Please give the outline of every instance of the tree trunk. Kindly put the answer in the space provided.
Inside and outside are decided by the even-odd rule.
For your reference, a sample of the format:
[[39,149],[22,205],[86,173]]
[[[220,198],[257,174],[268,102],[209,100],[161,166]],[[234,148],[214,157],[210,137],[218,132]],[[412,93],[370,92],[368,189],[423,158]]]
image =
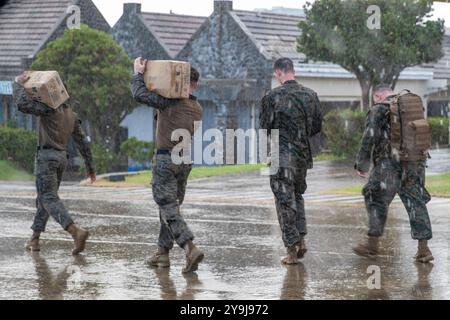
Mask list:
[[371,89],[373,85],[372,80],[373,77],[367,72],[363,71],[356,69],[358,70],[352,70],[355,75],[360,85],[362,94],[362,103],[361,108],[360,106],[361,111],[369,110],[371,102],[371,96],[370,98]]
[[369,110],[370,106],[371,97],[370,96],[371,89],[372,85],[369,83],[365,81],[360,81],[360,84],[362,92],[362,100],[361,111]]

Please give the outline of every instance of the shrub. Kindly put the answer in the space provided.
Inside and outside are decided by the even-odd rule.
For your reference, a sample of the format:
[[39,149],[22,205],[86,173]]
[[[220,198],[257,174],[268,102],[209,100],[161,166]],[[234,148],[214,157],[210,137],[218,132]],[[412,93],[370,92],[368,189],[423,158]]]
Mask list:
[[[96,169],[96,173],[99,174],[108,173],[114,170],[119,161],[119,157],[113,151],[108,149],[104,146],[100,144],[93,144],[91,145],[94,164]],[[81,169],[84,170],[86,169]]]
[[33,172],[36,151],[37,141],[35,132],[30,131],[23,129],[0,127],[0,160],[9,160],[15,163],[23,169],[30,173]]
[[364,112],[356,111],[349,109],[334,109],[327,114],[324,119],[324,132],[327,142],[327,146],[336,157],[343,157],[348,159],[356,157],[364,129],[366,115]]
[[154,142],[139,141],[136,137],[130,138],[121,145],[120,150],[121,155],[128,157],[143,167],[147,167],[153,156],[154,152]]
[[449,144],[449,119],[446,117],[430,117],[429,116],[428,121],[431,127],[432,133],[432,145],[433,147],[438,146],[436,147],[443,146],[448,146]]

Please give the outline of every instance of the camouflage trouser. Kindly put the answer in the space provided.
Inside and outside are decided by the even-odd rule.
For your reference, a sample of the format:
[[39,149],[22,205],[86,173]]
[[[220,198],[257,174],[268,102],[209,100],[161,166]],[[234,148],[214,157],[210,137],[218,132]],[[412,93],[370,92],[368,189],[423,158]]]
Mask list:
[[282,236],[285,247],[290,247],[300,242],[301,240],[307,233],[304,202],[303,195],[307,188],[306,179],[307,171],[306,167],[290,167],[288,168],[279,168],[278,173],[270,177],[270,185],[275,197],[276,206],[278,218],[282,233]]
[[31,228],[36,232],[44,232],[49,216],[52,216],[65,230],[74,222],[59,198],[58,192],[62,177],[67,165],[67,155],[65,151],[47,150],[42,150],[38,152],[36,166],[35,170],[36,176],[37,197],[36,202],[37,211]]
[[416,240],[428,240],[432,238],[432,229],[426,205],[431,199],[430,195],[425,188],[425,163],[421,162],[415,163],[409,163],[403,166],[399,163],[391,160],[383,160],[373,169],[368,183],[363,190],[364,195],[369,218],[369,236],[381,236],[383,233],[387,217],[389,206],[398,193],[408,213],[410,222],[412,238]]
[[183,247],[187,241],[195,239],[193,235],[182,216],[180,212],[180,207],[184,199],[188,177],[193,165],[176,165],[172,163],[170,155],[157,155],[153,167],[152,189],[153,193],[153,197],[155,201],[159,206],[160,222],[161,223],[158,244],[159,247],[167,250],[173,249],[174,240],[180,247]]

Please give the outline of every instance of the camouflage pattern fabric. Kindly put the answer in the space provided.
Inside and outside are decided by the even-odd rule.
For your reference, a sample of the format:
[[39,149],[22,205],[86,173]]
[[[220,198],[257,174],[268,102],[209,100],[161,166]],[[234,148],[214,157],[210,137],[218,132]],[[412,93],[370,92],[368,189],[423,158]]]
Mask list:
[[14,100],[19,110],[23,113],[38,116],[40,149],[36,157],[35,169],[37,193],[38,194],[36,202],[37,210],[32,228],[36,232],[44,232],[49,216],[52,216],[65,230],[74,222],[59,198],[58,192],[62,177],[67,165],[67,154],[66,149],[70,138],[72,138],[85,162],[87,172],[91,174],[95,173],[95,169],[90,144],[81,126],[81,122],[75,113],[74,114],[68,104],[64,104],[57,109],[53,109],[40,102],[30,99],[26,93],[22,85],[14,83]]
[[282,237],[284,244],[287,248],[299,243],[307,233],[305,210],[303,195],[307,188],[306,180],[307,168],[299,166],[298,168],[280,168],[277,174],[270,177],[270,185],[275,197],[277,213],[278,218],[282,233]]
[[95,169],[90,144],[82,128],[81,123],[76,114],[73,112],[68,104],[64,104],[57,109],[53,109],[40,102],[35,101],[29,98],[24,89],[20,84],[14,82],[14,100],[19,110],[23,113],[33,115],[38,117],[39,124],[39,141],[41,146],[46,146],[61,151],[65,151],[70,138],[73,138],[77,148],[84,160],[88,173],[95,173]]
[[173,164],[170,155],[157,155],[154,160],[153,170],[152,185],[153,197],[159,208],[161,225],[158,243],[158,247],[168,250],[172,249],[175,241],[179,246],[183,248],[186,242],[195,238],[186,223],[180,212],[180,207],[183,203],[186,190],[187,180],[192,169],[192,165],[185,165],[187,164],[177,165]]
[[322,107],[316,93],[310,89],[306,88],[294,81],[287,81],[281,86],[271,91],[263,98],[260,116],[260,128],[268,130],[269,135],[271,129],[278,129],[279,133],[280,167],[292,167],[291,161],[295,166],[298,159],[301,160],[311,169],[313,165],[312,153],[309,139],[320,132],[322,128],[323,112]]
[[260,116],[260,129],[267,129],[269,134],[272,129],[279,129],[279,171],[270,177],[270,185],[275,197],[276,207],[284,244],[288,248],[300,242],[307,232],[303,194],[307,188],[306,178],[307,170],[313,166],[312,152],[309,139],[321,131],[323,115],[322,107],[316,93],[294,81],[287,81],[282,86],[271,91],[263,98]]
[[425,162],[420,162],[414,163],[412,162],[403,164],[389,159],[383,161],[372,170],[369,181],[363,189],[363,193],[369,218],[369,230],[368,235],[379,237],[383,235],[385,225],[389,206],[398,193],[408,213],[410,222],[412,238],[416,240],[428,240],[432,238],[432,231],[430,219],[426,205],[431,199],[430,195],[425,188]]
[[40,150],[37,157],[36,176],[37,198],[36,202],[37,210],[32,227],[32,230],[36,232],[44,232],[49,216],[52,216],[62,227],[65,231],[73,222],[73,221],[60,199],[58,193],[63,174],[67,165],[67,157],[66,152],[53,150]]
[[373,168],[370,174],[369,181],[363,189],[369,220],[369,236],[381,236],[384,230],[389,206],[398,193],[408,213],[410,221],[412,238],[416,240],[428,240],[432,238],[432,229],[426,205],[432,198],[425,187],[425,162],[400,162],[398,155],[391,151],[390,142],[390,128],[389,107],[384,104],[377,104],[369,111],[359,153],[356,160],[355,169],[364,172],[369,172],[372,160]]

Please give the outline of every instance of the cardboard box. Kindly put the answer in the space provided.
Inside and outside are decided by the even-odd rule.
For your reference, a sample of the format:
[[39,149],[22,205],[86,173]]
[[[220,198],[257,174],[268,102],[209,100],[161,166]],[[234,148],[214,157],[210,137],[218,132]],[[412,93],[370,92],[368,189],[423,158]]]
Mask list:
[[148,61],[146,71],[144,75],[144,80],[148,89],[166,98],[189,98],[190,76],[190,63],[178,61],[162,60],[156,60],[152,61]]
[[56,109],[59,107],[69,99],[68,93],[62,82],[58,72],[54,71],[31,71],[27,73],[29,78],[24,84],[25,90],[32,100],[41,102],[54,109]]

